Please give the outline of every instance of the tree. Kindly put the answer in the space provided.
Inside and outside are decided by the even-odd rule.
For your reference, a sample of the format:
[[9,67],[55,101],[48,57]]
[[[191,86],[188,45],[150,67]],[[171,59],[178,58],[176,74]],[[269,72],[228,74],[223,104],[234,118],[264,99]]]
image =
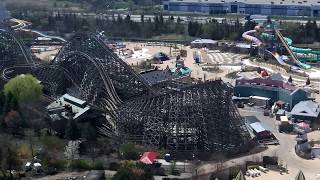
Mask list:
[[77,159],[79,159],[80,155],[79,157],[79,148],[81,141],[79,140],[75,140],[77,141],[69,141],[66,147],[65,148],[64,154],[66,158],[66,159],[71,161]]
[[4,122],[8,132],[13,133],[11,134],[17,133],[17,131],[20,127],[21,129],[21,118],[18,112],[14,111],[11,111],[7,113],[4,118]]
[[42,95],[42,86],[37,79],[32,76],[33,75],[27,74],[29,75],[21,75],[17,76],[9,81],[9,82],[5,84],[4,89],[5,94],[8,95],[11,93],[14,98],[19,102],[28,102],[36,100]]
[[92,142],[96,141],[97,137],[96,129],[89,123],[86,123],[86,124],[82,129],[81,135],[82,137],[83,138],[90,142]]
[[306,84],[307,86],[310,85],[311,82],[309,76],[306,81]]
[[141,14],[141,23],[144,24],[144,14]]
[[69,140],[74,141],[79,139],[81,135],[80,132],[80,131],[77,124],[73,118],[69,119],[69,120],[65,130],[65,137]]
[[291,76],[290,74],[288,81],[290,83],[294,82],[293,81],[292,77]]
[[94,159],[95,152],[94,149],[94,141],[95,143],[97,139],[97,135],[96,130],[90,123],[86,123],[86,124],[82,129],[81,134],[82,138],[86,139],[89,146],[90,154],[93,161]]
[[7,171],[10,173],[10,176],[12,180],[13,175],[12,171],[15,170],[20,170],[22,163],[19,159],[16,151],[15,148],[12,147],[12,145],[6,142],[2,144],[1,143],[2,147],[0,147],[1,151],[0,164],[0,168],[4,176],[6,176],[4,172]]
[[121,145],[119,150],[121,155],[124,159],[133,160],[137,160],[139,156],[139,154],[137,150],[133,144],[123,144]]
[[136,164],[130,161],[124,161],[121,165],[120,169],[117,172],[113,177],[112,179],[115,180],[124,180],[122,179],[131,180],[150,180],[154,179],[150,167],[140,163],[141,164],[137,163]]
[[0,148],[0,170],[4,178],[5,176],[6,178],[6,175],[4,167],[3,162],[5,158],[5,156],[4,152],[2,148]]

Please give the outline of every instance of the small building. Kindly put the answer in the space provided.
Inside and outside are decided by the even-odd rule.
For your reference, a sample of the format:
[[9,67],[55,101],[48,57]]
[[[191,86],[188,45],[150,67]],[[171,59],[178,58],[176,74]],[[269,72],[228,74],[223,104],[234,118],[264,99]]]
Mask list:
[[310,101],[302,101],[295,105],[293,108],[290,113],[292,117],[296,120],[302,120],[315,121],[319,119],[320,107],[320,105],[317,103],[313,101],[309,100]]
[[250,126],[252,129],[258,140],[268,139],[272,138],[273,135],[272,134],[270,131],[265,129],[260,122],[254,122],[256,123],[251,123]]
[[214,47],[217,47],[218,43],[217,41],[210,39],[197,39],[191,42],[191,48],[206,48],[210,49]]
[[316,158],[320,158],[320,144],[314,144],[312,148],[311,146],[311,157]]
[[281,120],[281,117],[284,116],[285,116],[285,110],[281,109],[279,109],[276,113],[276,120]]
[[87,102],[75,97],[68,94],[65,94],[59,98],[46,107],[48,114],[51,119],[51,124],[52,130],[59,134],[63,134],[65,129],[65,127],[69,119],[73,119],[77,122],[81,123],[90,122],[99,122],[100,118],[104,118],[102,112],[90,106]]
[[287,116],[280,116],[280,120],[279,131],[281,132],[285,131],[283,132],[292,132],[293,130],[293,124],[290,123]]
[[289,123],[289,121],[287,116],[280,116],[280,121],[282,125],[290,124]]

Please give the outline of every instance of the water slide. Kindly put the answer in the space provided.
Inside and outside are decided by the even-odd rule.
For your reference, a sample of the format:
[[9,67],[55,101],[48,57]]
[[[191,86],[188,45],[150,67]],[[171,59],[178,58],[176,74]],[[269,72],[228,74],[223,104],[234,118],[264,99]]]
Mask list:
[[271,55],[277,60],[279,64],[286,66],[289,66],[290,68],[290,65],[284,62],[284,61],[280,55],[276,52],[271,52],[267,50],[265,51],[267,52]]
[[[242,36],[245,39],[256,44],[257,46],[261,46],[262,44],[262,42],[257,38],[251,35],[252,34],[257,33],[257,31],[255,30],[249,30],[251,31],[244,32]],[[279,64],[290,67],[292,66],[284,62],[280,55],[276,52],[271,52],[267,50],[266,51],[266,52],[273,56],[278,62]],[[271,38],[272,35],[266,34],[268,33],[263,33],[262,35],[268,38]]]
[[[320,55],[320,51],[313,51],[312,49],[308,48],[300,48],[294,47],[292,46],[293,42],[293,40],[287,37],[284,37],[284,38],[288,44],[291,50],[296,53],[301,54],[302,54],[302,57],[299,57],[300,60],[307,61],[319,61],[320,59],[316,56]],[[314,56],[315,57],[303,57],[303,55],[310,55],[310,54]]]
[[262,42],[257,38],[251,35],[252,34],[257,33],[257,31],[255,30],[249,30],[251,31],[247,31],[242,34],[242,37],[247,40],[256,44],[256,46],[261,46],[262,44]]
[[289,44],[285,39],[281,33],[278,29],[275,29],[276,34],[279,38],[282,43],[285,47],[288,52],[292,58],[295,64],[296,64],[301,67],[305,69],[310,69],[311,67],[311,66],[307,64],[301,63],[296,55],[297,54],[294,54],[292,49],[289,46]]
[[[299,60],[306,61],[319,61],[319,58],[316,56],[320,55],[320,51],[313,51],[312,49],[308,48],[300,48],[292,46],[293,42],[293,40],[287,37],[283,37],[284,39],[287,43],[290,49],[298,56]],[[264,39],[271,39],[275,36],[267,33],[262,33],[261,36]],[[311,57],[307,57],[305,56],[310,56],[311,54]]]

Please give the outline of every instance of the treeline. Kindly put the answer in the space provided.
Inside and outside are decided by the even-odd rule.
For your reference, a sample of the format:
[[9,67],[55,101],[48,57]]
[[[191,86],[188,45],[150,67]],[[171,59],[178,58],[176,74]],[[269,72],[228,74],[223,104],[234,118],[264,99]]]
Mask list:
[[162,15],[157,15],[151,19],[152,18],[145,18],[143,14],[141,17],[140,22],[136,22],[131,19],[130,15],[128,15],[124,18],[119,15],[115,15],[107,19],[98,17],[94,18],[83,18],[73,14],[63,14],[38,16],[22,14],[15,18],[30,20],[33,24],[32,28],[43,31],[54,31],[61,34],[78,32],[79,31],[104,31],[106,35],[110,37],[150,38],[157,36],[169,34],[184,35],[194,37],[209,38],[218,40],[222,39],[233,40],[241,40],[241,34],[246,30],[252,29],[255,25],[255,23],[250,21],[245,24],[241,24],[238,20],[234,22],[230,22],[224,21],[220,23],[214,20],[203,24],[195,22],[191,22],[188,24],[184,23],[179,17],[176,19],[172,16],[166,20]]
[[311,21],[309,20],[305,25],[298,23],[282,23],[281,22],[280,27],[285,30],[284,33],[287,36],[293,39],[294,43],[301,44],[306,44],[315,42],[320,42],[320,34],[319,30],[320,30],[316,22],[317,21]]
[[[242,33],[253,28],[258,24],[250,20],[243,24],[238,20],[233,21],[233,22],[225,20],[218,22],[214,20],[204,23],[193,22],[185,23],[179,17],[176,19],[172,16],[166,20],[162,15],[157,15],[152,18],[145,18],[143,14],[141,17],[140,22],[132,21],[130,14],[123,18],[121,15],[114,15],[108,18],[102,18],[98,16],[83,17],[73,14],[58,14],[52,15],[45,14],[37,15],[25,13],[27,14],[20,14],[15,18],[30,20],[33,24],[32,28],[43,31],[54,31],[60,33],[60,35],[67,33],[74,33],[80,31],[104,31],[108,37],[135,38],[150,38],[157,36],[171,34],[200,38],[208,38],[218,40],[224,39],[237,41],[242,39]],[[315,21],[309,21],[305,25],[297,23],[280,23],[280,27],[285,30],[284,34],[294,40],[294,43],[311,43],[316,41],[320,41],[319,28]]]
[[225,20],[220,23],[215,20],[213,20],[204,24],[202,24],[195,22],[189,22],[188,25],[188,33],[191,37],[195,37],[208,38],[218,40],[224,39],[228,40],[232,40],[236,41],[241,39],[242,37],[243,32],[252,29],[256,26],[256,23],[251,21],[247,21],[244,25],[240,23],[238,19],[236,21],[232,23],[228,22]]

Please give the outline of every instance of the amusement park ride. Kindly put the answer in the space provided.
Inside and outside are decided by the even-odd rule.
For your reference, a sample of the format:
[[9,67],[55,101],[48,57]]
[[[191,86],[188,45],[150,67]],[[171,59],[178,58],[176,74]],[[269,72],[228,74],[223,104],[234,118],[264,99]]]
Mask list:
[[[265,26],[261,25],[255,26],[254,30],[247,31],[243,33],[242,37],[248,41],[252,42],[252,47],[258,50],[260,56],[264,57],[269,54],[273,56],[277,60],[279,64],[289,67],[293,70],[301,68],[306,69],[310,69],[311,65],[305,63],[315,63],[320,60],[320,51],[315,51],[309,48],[299,48],[293,46],[293,40],[287,37],[284,37],[278,28],[276,24],[270,23],[266,23]],[[285,55],[279,55],[278,52],[282,52],[283,47],[287,51],[290,58]]]

